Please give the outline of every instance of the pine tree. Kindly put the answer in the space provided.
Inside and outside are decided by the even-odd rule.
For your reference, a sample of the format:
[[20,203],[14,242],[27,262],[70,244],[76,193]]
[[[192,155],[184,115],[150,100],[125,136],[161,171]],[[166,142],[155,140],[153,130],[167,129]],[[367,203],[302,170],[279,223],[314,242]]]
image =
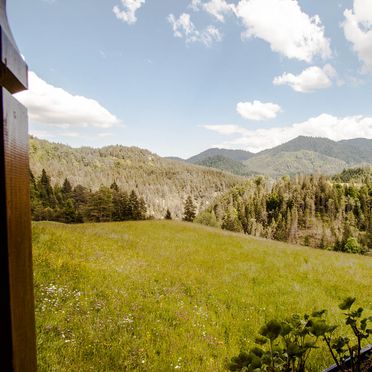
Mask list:
[[68,199],[65,204],[63,211],[63,222],[70,223],[78,222],[77,221],[77,217],[76,212],[73,201],[72,199]]
[[138,219],[140,220],[144,220],[146,219],[147,209],[145,201],[143,197],[140,197],[138,203]]
[[115,221],[123,221],[129,219],[128,216],[128,197],[127,193],[119,192],[115,192],[114,191],[112,200],[113,202],[113,207],[112,220]]
[[167,210],[164,218],[167,220],[172,220],[172,216],[170,211],[168,208]]
[[[46,169],[42,169],[42,173],[40,178],[37,184],[37,187],[39,194],[42,205],[43,204],[44,208],[51,208],[51,209],[55,208],[56,204],[56,202],[52,186],[51,185],[50,178],[47,174],[45,170]],[[49,211],[48,213],[48,217],[50,215]]]
[[115,180],[110,186],[110,189],[114,191],[119,192],[119,188]]
[[62,193],[65,197],[66,198],[70,197],[70,196],[72,192],[72,188],[71,184],[67,178],[65,178],[61,191]]
[[87,205],[85,209],[85,213],[88,220],[95,222],[106,222],[112,220],[112,195],[110,189],[106,187],[101,186],[100,189],[89,197]]
[[183,220],[188,222],[192,222],[195,218],[196,214],[196,208],[194,204],[193,203],[191,196],[188,196],[185,202],[184,207],[184,213]]

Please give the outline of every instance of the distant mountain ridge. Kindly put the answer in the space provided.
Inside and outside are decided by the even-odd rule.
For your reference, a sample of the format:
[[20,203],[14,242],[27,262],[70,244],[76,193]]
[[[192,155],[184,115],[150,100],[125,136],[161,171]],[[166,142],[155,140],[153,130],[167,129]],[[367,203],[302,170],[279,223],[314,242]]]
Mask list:
[[206,166],[245,176],[249,175],[260,174],[272,177],[276,177],[284,175],[294,175],[300,173],[308,174],[313,173],[335,174],[347,168],[364,165],[372,164],[372,139],[359,138],[339,141],[334,141],[327,138],[299,136],[299,137],[271,149],[264,150],[255,154],[241,150],[231,150],[214,148],[209,149],[186,160],[187,162]]
[[237,161],[244,161],[254,156],[254,154],[248,151],[242,150],[236,150],[216,148],[211,148],[206,150],[201,153],[191,157],[191,158],[187,159],[187,162],[197,164],[201,161],[205,160],[206,158],[210,158],[216,156],[222,156],[222,157]]

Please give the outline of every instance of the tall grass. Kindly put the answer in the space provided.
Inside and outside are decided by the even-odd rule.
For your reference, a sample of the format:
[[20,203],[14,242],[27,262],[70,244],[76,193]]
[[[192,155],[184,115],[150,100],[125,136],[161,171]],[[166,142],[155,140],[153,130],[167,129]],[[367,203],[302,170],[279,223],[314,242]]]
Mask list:
[[[34,223],[33,228],[38,360],[40,371],[223,371],[231,357],[239,352],[240,348],[252,345],[255,334],[265,320],[325,308],[329,309],[329,318],[339,323],[341,318],[337,305],[346,295],[356,296],[361,306],[372,309],[372,258],[331,252],[256,239],[192,224],[177,222],[145,221],[141,222],[73,225],[50,223]],[[332,362],[324,349],[314,351],[311,370],[318,371]]]

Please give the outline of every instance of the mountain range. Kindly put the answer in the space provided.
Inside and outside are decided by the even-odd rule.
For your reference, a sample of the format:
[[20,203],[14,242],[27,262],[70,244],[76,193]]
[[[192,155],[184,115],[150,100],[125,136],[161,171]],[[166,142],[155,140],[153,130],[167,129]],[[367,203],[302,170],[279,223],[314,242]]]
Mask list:
[[260,174],[275,178],[284,175],[293,175],[301,173],[306,174],[313,173],[334,174],[340,172],[344,169],[368,164],[372,164],[372,140],[363,138],[339,141],[335,141],[325,138],[300,136],[288,142],[273,148],[256,153],[240,150],[231,150],[215,148],[209,149],[184,161],[191,163],[227,171],[238,175],[247,176]]
[[215,198],[223,194],[250,176],[263,175],[274,178],[285,175],[313,173],[336,174],[345,169],[361,165],[372,164],[372,140],[364,139],[356,139],[337,142],[322,138],[300,137],[272,149],[255,154],[244,150],[209,149],[186,160],[178,158],[163,158],[147,150],[134,147],[110,146],[99,149],[86,147],[76,149],[62,144],[58,144],[30,137],[30,169],[35,177],[39,177],[43,168],[51,178],[52,184],[62,184],[66,177],[73,186],[80,184],[95,192],[100,186],[108,186],[115,181],[122,190],[130,191],[134,189],[145,199],[149,214],[157,218],[163,217],[168,208],[176,219],[182,217],[184,201],[189,195],[193,198],[198,211],[207,208]]

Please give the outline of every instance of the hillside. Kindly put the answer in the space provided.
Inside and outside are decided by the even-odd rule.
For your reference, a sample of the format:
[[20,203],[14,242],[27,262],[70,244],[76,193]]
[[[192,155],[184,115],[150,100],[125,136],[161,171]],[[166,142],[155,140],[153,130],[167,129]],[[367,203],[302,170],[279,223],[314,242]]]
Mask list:
[[[178,369],[184,371],[223,371],[231,357],[237,354],[241,348],[252,346],[256,333],[263,322],[274,317],[284,318],[294,313],[303,313],[326,308],[331,322],[341,325],[338,305],[347,295],[356,296],[360,305],[370,309],[372,294],[372,258],[317,250],[244,236],[187,223],[158,221],[65,225],[53,223],[34,223],[33,239],[38,357],[38,370],[43,371],[168,371]],[[312,351],[311,371],[319,371],[332,363],[324,348]]]
[[[292,140],[276,147],[253,154],[245,151],[220,149],[210,149],[190,158],[186,161],[198,164],[202,164],[212,168],[221,169],[239,175],[245,175],[260,174],[275,178],[285,175],[305,174],[316,173],[333,174],[341,172],[343,169],[363,165],[372,164],[372,140],[363,138],[357,139],[345,140],[337,142],[326,138],[321,138],[300,136]],[[223,156],[223,160],[219,157]]]
[[254,173],[274,177],[279,177],[284,175],[307,174],[311,173],[332,174],[338,173],[348,166],[348,165],[345,161],[327,156],[313,151],[305,150],[301,150],[297,151],[282,151],[274,153],[264,152],[259,154],[243,163],[247,171],[256,172]]
[[255,172],[249,169],[246,165],[239,161],[231,159],[221,155],[217,155],[204,158],[194,163],[199,165],[217,169],[224,171],[227,171],[234,174],[242,176],[252,176],[260,172]]
[[261,176],[234,187],[225,194],[214,201],[209,208],[198,215],[195,221],[204,224],[232,231],[239,232],[265,238],[296,243],[319,248],[354,253],[372,253],[372,179],[369,169],[357,169],[350,171],[345,171],[339,175],[332,178],[321,175],[296,176],[292,178],[284,177],[272,183]]
[[66,177],[74,187],[79,184],[96,191],[101,185],[108,186],[115,181],[121,189],[128,191],[134,189],[144,198],[147,205],[149,214],[158,217],[163,217],[168,207],[174,217],[181,217],[184,201],[188,195],[192,196],[198,209],[204,209],[217,196],[225,192],[233,186],[242,181],[240,177],[212,169],[162,158],[146,150],[134,147],[112,146],[97,149],[86,147],[77,149],[61,144],[57,144],[31,137],[30,142],[30,168],[35,177],[39,177],[43,168],[51,176],[52,184],[62,184]]
[[186,160],[190,163],[198,164],[202,161],[208,158],[218,156],[222,156],[222,157],[237,161],[243,161],[248,159],[255,155],[254,154],[250,152],[242,150],[235,150],[215,148],[211,148],[206,150],[201,153],[194,156]]
[[349,165],[353,165],[366,162],[372,162],[372,140],[368,139],[357,139],[345,140],[337,142],[326,138],[312,137],[300,136],[288,142],[268,150],[261,151],[260,155],[267,155],[273,157],[283,152],[295,152],[305,150],[315,152],[326,156],[344,161]]

